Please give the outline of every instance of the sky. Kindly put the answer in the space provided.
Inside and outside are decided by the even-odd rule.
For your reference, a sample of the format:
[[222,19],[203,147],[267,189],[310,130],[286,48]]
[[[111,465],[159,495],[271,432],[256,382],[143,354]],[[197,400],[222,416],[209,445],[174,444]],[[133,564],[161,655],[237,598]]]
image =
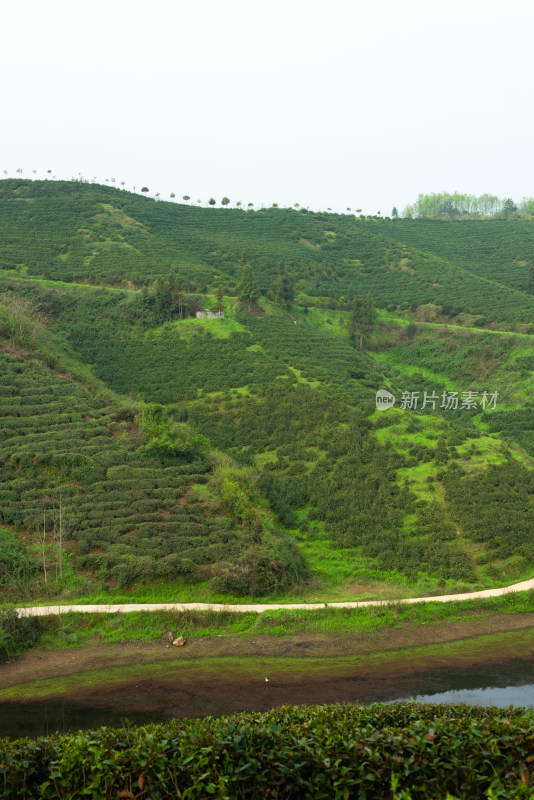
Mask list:
[[162,197],[190,195],[192,202],[228,196],[232,202],[307,206],[313,209],[355,210],[386,215],[414,201],[421,192],[457,191],[478,194],[487,192],[516,199],[534,195],[534,116],[531,44],[534,31],[534,2],[488,0],[405,1],[225,0],[76,0],[21,0],[0,5],[1,42],[0,47],[0,176],[45,177],[49,168],[57,178],[113,179],[129,189],[145,186]]

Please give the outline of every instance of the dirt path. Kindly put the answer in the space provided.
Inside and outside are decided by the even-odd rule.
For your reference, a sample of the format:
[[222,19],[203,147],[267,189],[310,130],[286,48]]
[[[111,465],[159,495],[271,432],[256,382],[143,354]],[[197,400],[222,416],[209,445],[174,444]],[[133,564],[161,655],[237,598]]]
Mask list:
[[394,602],[410,604],[424,602],[446,602],[495,597],[505,595],[509,593],[534,589],[534,578],[510,586],[467,593],[414,598],[405,598],[394,601],[384,600],[280,604],[232,604],[200,603],[143,603],[88,605],[60,605],[21,607],[17,609],[19,616],[45,616],[69,612],[112,613],[124,613],[136,611],[162,611],[169,610],[176,611],[201,610],[243,612],[260,612],[270,610],[309,610],[325,608],[354,608],[385,605]]

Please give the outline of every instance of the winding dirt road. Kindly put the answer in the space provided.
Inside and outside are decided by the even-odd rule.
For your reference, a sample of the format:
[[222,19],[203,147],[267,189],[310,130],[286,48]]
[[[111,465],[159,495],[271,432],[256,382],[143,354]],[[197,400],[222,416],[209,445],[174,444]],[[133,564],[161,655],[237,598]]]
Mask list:
[[23,607],[17,609],[19,617],[44,616],[70,612],[111,613],[125,613],[137,611],[176,611],[201,610],[243,612],[261,612],[269,610],[311,610],[325,608],[355,608],[385,605],[394,602],[410,604],[424,602],[446,602],[502,596],[510,593],[534,589],[534,578],[529,580],[504,587],[460,594],[400,599],[395,601],[387,600],[278,604],[233,604],[187,603],[137,603],[113,605],[66,605]]

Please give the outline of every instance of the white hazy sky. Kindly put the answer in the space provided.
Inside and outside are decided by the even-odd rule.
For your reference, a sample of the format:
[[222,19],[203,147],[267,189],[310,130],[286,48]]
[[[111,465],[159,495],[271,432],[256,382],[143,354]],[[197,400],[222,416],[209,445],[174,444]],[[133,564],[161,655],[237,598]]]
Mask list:
[[171,191],[205,201],[211,196],[245,202],[307,205],[315,209],[361,208],[368,213],[389,214],[394,204],[400,209],[423,192],[442,191],[489,192],[516,199],[534,195],[534,123],[532,45],[534,30],[534,2],[382,0],[359,2],[300,0],[105,0],[4,0],[0,5],[0,177],[22,167],[24,177],[43,176],[48,168],[60,179],[74,176],[125,181],[128,188],[146,185],[166,198]]

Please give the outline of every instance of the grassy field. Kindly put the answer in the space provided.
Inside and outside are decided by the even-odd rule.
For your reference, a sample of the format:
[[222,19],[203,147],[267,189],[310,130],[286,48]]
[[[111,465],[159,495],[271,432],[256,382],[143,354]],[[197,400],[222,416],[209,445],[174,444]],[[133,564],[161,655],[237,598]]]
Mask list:
[[[500,615],[521,615],[534,613],[534,597],[532,592],[519,592],[498,597],[446,603],[428,602],[410,605],[392,602],[378,607],[348,609],[330,608],[310,610],[288,610],[256,612],[192,611],[160,611],[130,612],[123,614],[95,614],[72,612],[34,619],[32,623],[39,635],[33,646],[40,649],[77,648],[100,642],[118,643],[137,640],[148,641],[160,640],[165,631],[172,630],[189,639],[206,637],[229,636],[250,640],[259,635],[279,637],[291,635],[316,635],[337,637],[354,636],[391,630],[405,626],[445,626],[451,623],[487,619]],[[6,607],[0,615],[5,631],[10,612]]]

